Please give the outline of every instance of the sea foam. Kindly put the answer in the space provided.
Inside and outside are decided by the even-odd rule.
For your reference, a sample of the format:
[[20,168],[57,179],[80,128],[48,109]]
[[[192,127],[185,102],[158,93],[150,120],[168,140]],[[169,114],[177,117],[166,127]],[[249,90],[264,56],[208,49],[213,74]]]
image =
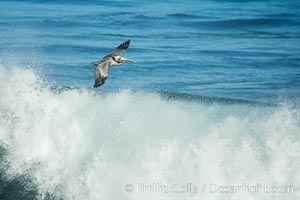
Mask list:
[[299,108],[286,106],[266,106],[247,104],[205,103],[163,98],[156,92],[133,92],[127,89],[112,93],[89,89],[52,89],[32,70],[15,67],[8,69],[1,65],[0,70],[0,139],[8,151],[7,159],[11,167],[5,172],[11,177],[21,174],[29,174],[37,186],[41,199],[50,194],[55,198],[72,199],[298,199],[300,195],[296,188],[300,186],[300,142],[299,138],[300,128]]

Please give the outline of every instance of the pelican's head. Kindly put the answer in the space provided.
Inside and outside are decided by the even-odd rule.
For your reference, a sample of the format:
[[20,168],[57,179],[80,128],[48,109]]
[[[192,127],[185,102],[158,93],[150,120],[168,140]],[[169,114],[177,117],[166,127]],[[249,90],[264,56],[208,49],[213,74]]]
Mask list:
[[129,62],[136,62],[134,61],[120,56],[113,56],[113,60],[118,63]]

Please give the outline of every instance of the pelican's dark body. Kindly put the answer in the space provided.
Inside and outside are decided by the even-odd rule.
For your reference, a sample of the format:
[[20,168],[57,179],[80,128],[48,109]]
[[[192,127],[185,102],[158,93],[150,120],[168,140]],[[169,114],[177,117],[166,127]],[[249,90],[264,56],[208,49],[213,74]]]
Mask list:
[[123,63],[121,62],[133,62],[133,61],[122,57],[117,55],[125,52],[128,48],[130,44],[130,40],[127,40],[121,44],[114,50],[106,54],[101,60],[94,62],[90,63],[91,66],[96,66],[94,73],[95,82],[94,83],[94,88],[95,88],[99,87],[105,83],[105,81],[108,77],[108,71],[109,67],[120,65]]

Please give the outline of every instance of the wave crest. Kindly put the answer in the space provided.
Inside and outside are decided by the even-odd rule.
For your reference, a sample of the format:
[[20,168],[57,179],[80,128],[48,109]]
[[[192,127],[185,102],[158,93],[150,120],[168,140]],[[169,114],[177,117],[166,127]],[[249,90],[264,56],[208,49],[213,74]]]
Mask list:
[[[134,190],[130,193],[125,190],[125,185],[143,183],[180,184],[191,183],[198,185],[215,183],[220,185],[253,184],[260,183],[298,186],[300,182],[299,164],[300,150],[299,136],[300,128],[299,108],[279,107],[265,107],[248,104],[207,104],[191,101],[180,101],[162,98],[159,94],[126,90],[115,93],[106,93],[83,89],[69,89],[56,92],[41,81],[40,77],[33,71],[19,68],[8,69],[0,67],[0,111],[0,140],[7,145],[11,176],[15,174],[28,173],[32,175],[42,197],[49,193],[65,199],[139,199],[144,198],[167,199],[186,199],[203,197],[213,199],[223,198],[238,199],[253,199],[253,195],[246,192],[231,194],[213,194],[207,190],[200,194],[190,195],[177,194],[145,193]],[[278,199],[295,199],[300,196],[297,192],[287,194],[278,194]],[[273,200],[272,194],[258,193],[255,197]]]

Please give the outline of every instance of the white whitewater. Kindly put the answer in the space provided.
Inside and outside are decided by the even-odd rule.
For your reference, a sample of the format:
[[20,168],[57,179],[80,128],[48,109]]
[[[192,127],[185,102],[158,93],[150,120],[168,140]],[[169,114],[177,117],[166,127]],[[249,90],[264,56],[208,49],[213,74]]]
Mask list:
[[[300,199],[300,193],[296,190],[286,193],[267,193],[262,191],[246,190],[247,185],[286,186],[300,187],[300,117],[299,108],[279,107],[268,107],[240,104],[229,105],[214,103],[209,105],[201,103],[181,101],[169,101],[156,94],[123,90],[117,93],[102,94],[92,90],[76,89],[59,92],[49,89],[34,71],[15,67],[10,69],[0,66],[0,141],[8,147],[11,176],[22,173],[30,173],[38,185],[42,197],[47,192],[66,199],[212,199]],[[243,191],[225,193],[213,187],[220,186],[237,186],[244,185]],[[199,186],[196,193],[184,191],[184,185]],[[175,186],[175,191],[170,190],[152,189],[158,186]],[[150,188],[143,187],[143,183]]]

